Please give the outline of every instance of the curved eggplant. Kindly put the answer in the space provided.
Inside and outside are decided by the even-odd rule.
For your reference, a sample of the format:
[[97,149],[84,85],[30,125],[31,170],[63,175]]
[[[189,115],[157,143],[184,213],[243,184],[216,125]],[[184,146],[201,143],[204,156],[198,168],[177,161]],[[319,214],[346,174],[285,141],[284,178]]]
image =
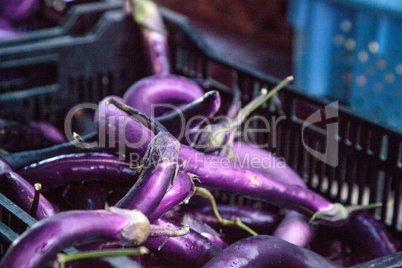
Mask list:
[[14,241],[1,260],[0,265],[1,268],[15,267],[24,267],[29,268],[44,267],[59,251],[77,244],[97,241],[102,242],[115,242],[129,244],[139,244],[146,240],[150,231],[150,225],[148,219],[140,212],[135,210],[129,211],[121,215],[121,210],[115,210],[112,206],[109,211],[100,210],[92,211],[72,211],[62,212],[38,222],[25,232],[18,238]]
[[83,181],[103,181],[126,184],[136,180],[136,177],[133,175],[134,171],[128,162],[120,160],[116,156],[106,153],[80,153],[76,154],[62,155],[47,159],[31,165],[18,171],[21,176],[31,183],[41,183],[44,188],[52,187],[62,185],[67,185],[73,183],[79,183]]
[[173,75],[163,76],[164,77],[156,76],[149,76],[139,80],[132,85],[124,94],[124,100],[126,104],[145,113],[146,114],[153,117],[157,117],[162,115],[167,112],[171,112],[172,108],[177,107],[182,104],[187,104],[203,96],[204,94],[203,90],[195,83],[187,78]]
[[[291,185],[278,181],[273,178],[266,175],[250,169],[239,168],[227,158],[222,158],[215,156],[203,154],[187,146],[182,145],[179,157],[179,160],[183,170],[189,173],[195,174],[199,179],[201,183],[201,187],[206,187],[214,189],[221,189],[253,199],[261,200],[287,208],[295,209],[307,215],[313,215],[315,220],[322,220],[326,222],[338,222],[343,221],[347,218],[349,213],[347,209],[340,204],[333,204],[318,194],[312,191],[299,186]],[[99,131],[103,131],[102,135],[110,141],[112,146],[118,145],[124,153],[135,153],[141,156],[145,154],[147,146],[153,138],[155,134],[137,120],[130,120],[124,111],[116,109],[106,109],[105,116],[99,122]],[[127,121],[123,128],[120,123],[116,124],[116,120],[110,120],[124,114]]]
[[49,147],[60,143],[59,141],[55,140],[47,135],[37,128],[26,125],[21,124],[13,121],[8,120],[0,119],[0,147],[10,152],[15,152],[19,151],[39,149]]
[[[222,252],[221,248],[207,239],[197,232],[191,230],[187,235],[179,237],[169,238],[163,246],[159,249],[158,249],[164,242],[166,238],[153,237],[149,237],[142,245],[148,248],[152,252],[158,253],[156,254],[165,260],[165,266],[167,264],[171,266],[174,265],[182,267],[190,266],[193,267],[200,267],[210,260],[212,258]],[[172,229],[177,229],[181,227],[181,225],[161,217],[154,224]]]
[[[33,186],[17,173],[11,171],[4,175],[0,180],[5,188],[1,190],[7,197],[28,213],[30,213],[34,200],[35,194],[35,190]],[[54,208],[50,202],[41,194],[40,194],[37,208],[35,218],[38,220],[54,215],[56,213]]]
[[174,207],[187,200],[193,195],[194,191],[194,184],[192,180],[188,174],[184,172],[179,170],[177,176],[174,178],[172,187],[170,187],[163,198],[161,202],[153,213],[149,217],[150,222],[153,222],[158,219]]
[[153,213],[160,203],[176,174],[178,170],[178,156],[181,145],[172,135],[166,132],[161,132],[153,138],[143,159],[145,159],[140,177],[134,185],[128,192],[115,206],[127,209],[137,209],[144,213],[148,217]]
[[212,259],[203,267],[206,268],[234,267],[238,268],[243,267],[316,267],[341,267],[334,263],[315,253],[309,250],[292,244],[275,237],[266,235],[261,235],[243,239],[235,243],[224,249],[222,253]]
[[[244,142],[233,142],[233,156],[234,162],[238,165],[242,165],[259,171],[273,178],[291,185],[296,185],[304,188],[308,188],[302,178],[290,167],[270,152],[261,148],[254,147]],[[285,210],[285,217],[275,231],[273,235],[293,244],[304,247],[310,243],[314,236],[316,228],[308,223],[308,219],[303,215],[291,210]]]

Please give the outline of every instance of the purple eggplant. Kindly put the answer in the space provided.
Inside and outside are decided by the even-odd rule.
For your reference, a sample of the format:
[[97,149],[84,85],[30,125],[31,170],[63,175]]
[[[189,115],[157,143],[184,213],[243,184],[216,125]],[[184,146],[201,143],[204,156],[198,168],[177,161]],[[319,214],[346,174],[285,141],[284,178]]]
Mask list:
[[144,213],[148,217],[155,211],[167,191],[178,171],[178,156],[181,145],[172,135],[166,132],[159,132],[152,140],[144,157],[145,160],[143,166],[140,177],[134,185],[128,192],[115,206],[127,209],[137,209]]
[[13,21],[17,21],[25,19],[32,15],[36,8],[38,4],[38,0],[16,0],[10,1],[6,0],[2,0],[1,2],[0,0],[0,5],[2,9],[0,11],[0,17]]
[[238,267],[320,267],[340,267],[340,266],[309,250],[292,244],[275,237],[266,235],[261,235],[243,239],[229,246],[219,255],[210,260],[203,268]]
[[183,202],[185,202],[193,195],[194,191],[194,184],[192,180],[188,174],[184,172],[179,170],[177,175],[174,179],[172,187],[170,187],[163,198],[161,202],[153,213],[149,217],[150,222],[153,222],[158,219],[171,209],[176,206]]
[[187,78],[173,75],[163,76],[164,77],[152,76],[146,77],[134,83],[124,94],[124,100],[126,104],[145,113],[146,114],[153,117],[158,117],[168,112],[172,112],[172,109],[180,105],[187,104],[203,96],[204,94],[203,90],[195,83]]
[[60,251],[66,248],[79,244],[97,241],[102,242],[112,242],[138,245],[147,239],[150,232],[150,225],[148,219],[140,212],[136,210],[123,212],[112,207],[111,206],[110,211],[99,210],[93,211],[72,211],[62,212],[42,220],[35,224],[14,241],[1,260],[0,265],[1,268],[16,267],[43,267]]
[[[22,177],[18,174],[12,171],[8,173],[0,179],[3,185],[2,189],[2,193],[4,194],[11,200],[28,213],[30,212],[32,207],[34,203],[35,191],[34,187]],[[37,206],[36,213],[34,217],[38,220],[51,216],[55,214],[55,210],[51,203],[41,194],[40,194]]]
[[308,219],[303,215],[295,211],[289,210],[285,210],[285,216],[281,223],[277,227],[274,233],[273,232],[273,236],[277,237],[283,240],[298,246],[305,247],[311,242],[315,235],[317,227],[314,225],[309,224]]
[[282,160],[270,152],[262,148],[259,148],[244,142],[235,141],[233,144],[233,156],[231,156],[237,165],[244,168],[253,169],[279,180],[288,184],[295,185],[306,188],[307,187],[303,179],[290,167]]
[[[246,225],[258,233],[268,234],[273,232],[275,228],[281,221],[283,217],[277,213],[270,212],[259,210],[249,207],[237,205],[217,205],[217,209],[222,218],[233,221],[238,218]],[[224,228],[219,222],[216,217],[211,206],[204,206],[204,207],[187,210],[185,211],[201,221],[206,223],[215,229],[215,230]],[[225,226],[231,231],[236,232],[240,232],[239,228],[235,228],[230,226]]]
[[62,132],[52,125],[46,122],[40,121],[32,121],[27,125],[42,132],[42,134],[45,138],[50,140],[54,142],[55,144],[59,144],[67,142],[66,137],[65,139],[64,135],[61,133]]
[[187,213],[177,213],[173,212],[171,213],[167,213],[170,215],[166,216],[166,217],[172,220],[181,224],[182,225],[187,225],[192,229],[208,239],[209,240],[217,245],[222,249],[227,247],[229,245],[224,241],[223,241],[220,234],[216,232],[213,228],[206,223],[195,216]]
[[19,170],[18,173],[31,183],[41,183],[44,188],[59,186],[64,186],[73,183],[80,183],[83,181],[102,181],[126,184],[135,181],[137,177],[133,176],[134,171],[128,162],[126,162],[119,159],[115,156],[107,153],[82,153],[78,154],[62,155],[41,161]]
[[[291,185],[278,181],[271,177],[253,170],[238,167],[228,159],[210,155],[203,154],[187,146],[182,145],[179,157],[183,170],[196,175],[199,179],[202,187],[207,187],[213,189],[219,189],[242,195],[251,199],[262,200],[272,204],[281,206],[285,208],[295,209],[307,215],[313,215],[313,220],[322,220],[326,222],[338,223],[343,221],[347,218],[349,213],[347,209],[340,204],[335,204],[330,202],[318,194],[310,190],[299,186]],[[128,117],[126,112],[131,108],[125,107],[126,111],[121,110],[116,107],[105,108],[105,113],[99,122],[99,135],[111,142],[110,146],[118,146],[124,153],[128,152],[142,156],[145,154],[147,146],[155,135],[139,121]],[[127,123],[121,124],[116,118],[123,118]],[[130,113],[137,113],[133,108]],[[114,106],[111,102],[109,106]],[[109,102],[107,99],[103,102]]]
[[1,148],[6,150],[10,152],[15,152],[19,151],[39,149],[52,146],[56,144],[60,144],[60,142],[54,140],[35,127],[33,127],[8,120],[0,119],[0,144]]
[[[9,21],[1,17],[1,10],[0,12],[0,40],[12,39],[13,38],[17,37],[23,33],[19,31],[13,27],[12,26]],[[2,76],[0,76],[1,78],[5,78]],[[1,7],[1,2],[0,5]]]
[[[233,142],[233,157],[235,164],[245,166],[261,172],[269,176],[278,180],[289,184],[307,188],[306,184],[300,176],[283,161],[278,158],[268,151],[261,148],[257,148],[243,142]],[[303,215],[291,210],[284,210],[285,217],[276,230],[273,235],[286,241],[302,247],[307,246],[314,236],[316,228],[308,223],[308,219]]]
[[170,61],[168,54],[167,33],[161,16],[157,6],[153,1],[145,0],[133,0],[133,13],[134,19],[141,27],[143,41],[145,53],[144,53],[148,61],[149,68],[149,73],[155,75],[166,75],[171,73]]
[[400,246],[398,242],[387,230],[385,225],[366,212],[360,212],[350,217],[347,223],[340,227],[338,231],[344,242],[350,246],[353,252],[357,255],[361,262],[371,260],[393,254],[400,250]]
[[[165,260],[165,265],[169,266],[173,265],[183,267],[189,266],[196,267],[200,267],[210,260],[212,258],[222,252],[221,248],[207,239],[197,232],[191,230],[186,236],[169,238],[163,246],[159,249],[158,249],[164,242],[166,238],[159,238],[149,237],[142,245],[148,248],[152,252],[157,253],[157,255]],[[157,225],[173,229],[178,229],[181,225],[165,218],[161,218],[154,222]]]

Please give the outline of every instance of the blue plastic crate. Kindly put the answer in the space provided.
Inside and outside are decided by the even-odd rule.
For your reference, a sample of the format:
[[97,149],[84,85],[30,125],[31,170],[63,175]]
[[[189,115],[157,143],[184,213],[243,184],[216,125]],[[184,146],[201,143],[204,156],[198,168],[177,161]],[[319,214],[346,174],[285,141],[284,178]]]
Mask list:
[[288,14],[289,20],[295,31],[294,54],[294,74],[297,86],[317,96],[326,97],[339,100],[348,105],[353,109],[368,116],[373,119],[402,129],[402,0],[303,0],[291,0]]

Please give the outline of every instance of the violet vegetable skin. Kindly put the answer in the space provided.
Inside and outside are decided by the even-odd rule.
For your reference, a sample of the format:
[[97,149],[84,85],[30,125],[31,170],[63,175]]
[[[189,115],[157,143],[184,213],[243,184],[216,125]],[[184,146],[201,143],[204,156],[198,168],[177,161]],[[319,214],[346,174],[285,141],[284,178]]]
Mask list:
[[246,267],[251,267],[255,268],[262,267],[309,267],[313,268],[318,267],[324,267],[328,268],[335,267],[341,267],[334,263],[315,253],[305,248],[299,247],[275,237],[266,235],[260,235],[243,239],[229,246],[219,255],[210,260],[207,264],[202,267],[207,268],[212,268],[231,267],[235,268]]
[[[289,184],[307,188],[306,184],[300,176],[290,167],[270,152],[261,148],[257,148],[246,143],[242,142],[234,142],[233,145],[234,160],[237,165],[247,165],[247,167],[257,170],[269,176],[278,180]],[[285,217],[275,231],[273,235],[293,244],[304,247],[308,245],[313,238],[315,233],[315,227],[309,224],[307,218],[297,212],[289,210],[285,210]]]
[[67,185],[71,183],[79,183],[83,181],[102,181],[127,184],[135,181],[137,177],[133,175],[134,171],[131,167],[129,163],[121,160],[116,156],[106,153],[79,153],[77,154],[62,155],[43,160],[38,163],[33,164],[18,171],[21,176],[31,183],[41,183],[44,189],[46,188],[63,185]]
[[64,249],[78,244],[92,242],[115,242],[135,244],[141,243],[148,237],[150,228],[149,221],[141,212],[134,210],[121,215],[112,206],[111,211],[98,210],[92,211],[72,211],[62,212],[38,222],[35,224],[14,241],[1,260],[0,264],[0,268],[19,267],[32,268],[43,267],[60,251]]
[[[221,189],[253,199],[260,200],[287,208],[295,209],[307,215],[314,215],[315,219],[327,222],[337,222],[345,220],[348,215],[348,211],[341,204],[335,204],[330,202],[320,195],[312,191],[299,186],[290,185],[276,180],[262,173],[249,169],[238,167],[228,159],[210,155],[203,154],[187,146],[182,145],[179,156],[179,160],[183,170],[189,173],[195,174],[201,182],[199,186],[214,189]],[[155,134],[137,120],[133,118],[128,117],[127,113],[117,109],[106,108],[104,116],[99,122],[99,130],[104,136],[106,140],[111,141],[111,146],[117,146],[120,150],[130,154],[135,153],[142,157],[145,153],[148,145],[151,141]],[[126,122],[123,129],[121,122],[112,119],[121,116]]]
[[156,135],[148,146],[148,150],[145,156],[144,166],[138,180],[128,192],[115,206],[127,209],[137,209],[144,213],[147,217],[153,213],[158,206],[164,196],[176,174],[178,169],[178,156],[181,145],[172,135],[166,132],[161,132],[157,135]]
[[194,192],[194,184],[188,174],[184,172],[179,170],[177,176],[173,179],[173,184],[168,190],[164,196],[161,202],[155,210],[149,217],[151,223],[158,219],[171,209],[176,206],[190,198]]
[[176,107],[182,104],[187,104],[203,96],[204,94],[203,90],[194,82],[184,77],[172,75],[171,75],[161,77],[157,76],[148,76],[134,83],[124,94],[124,100],[126,104],[145,113],[146,114],[153,117],[157,117],[162,115],[166,112],[172,112],[172,107]]
[[[149,237],[146,242],[141,245],[147,247],[152,252],[157,252],[158,256],[159,256],[166,260],[169,265],[183,266],[200,267],[210,260],[212,258],[222,252],[221,248],[207,239],[197,232],[190,229],[190,231],[187,235],[179,237],[170,237],[160,250],[157,249],[165,241],[165,237]],[[178,229],[181,225],[161,217],[154,224],[172,229]]]
[[[5,175],[3,179],[0,179],[5,187],[6,191],[4,194],[21,208],[28,213],[30,212],[34,199],[35,191],[34,187],[16,172],[11,171]],[[50,202],[40,193],[39,201],[35,217],[38,220],[54,215],[56,213],[54,208]]]

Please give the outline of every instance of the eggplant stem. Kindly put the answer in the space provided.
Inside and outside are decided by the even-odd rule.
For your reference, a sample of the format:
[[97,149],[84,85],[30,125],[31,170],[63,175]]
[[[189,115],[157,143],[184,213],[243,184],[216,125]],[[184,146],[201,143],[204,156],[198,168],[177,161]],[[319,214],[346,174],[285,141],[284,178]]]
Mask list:
[[199,187],[195,187],[195,194],[205,198],[210,201],[213,211],[220,224],[224,225],[233,225],[238,227],[241,228],[249,233],[254,236],[256,236],[259,234],[246,225],[239,219],[241,218],[236,218],[234,221],[225,219],[222,218],[217,208],[216,202],[215,199],[211,193],[211,192],[204,188]]
[[155,135],[162,132],[167,132],[166,128],[160,123],[156,120],[153,120],[150,118],[145,114],[140,111],[133,108],[112,98],[109,98],[105,100],[106,105],[107,104],[112,104],[122,111],[133,117],[137,120],[144,126],[151,130]]
[[167,227],[150,224],[150,236],[155,237],[174,237],[183,236],[189,233],[190,229],[191,228],[187,225],[182,226],[175,230],[167,228]]
[[61,268],[65,268],[65,263],[76,260],[92,258],[114,257],[123,256],[135,256],[149,254],[149,250],[145,247],[141,246],[142,247],[134,248],[126,248],[106,250],[97,250],[84,252],[80,252],[69,255],[62,253],[57,254],[57,260],[59,263]]
[[94,149],[94,147],[89,144],[90,143],[85,142],[81,135],[77,134],[79,133],[73,132],[73,137],[76,141],[80,143],[87,149]]
[[34,197],[30,211],[30,215],[34,217],[36,216],[39,203],[40,195],[40,190],[42,189],[42,185],[39,183],[35,183],[34,186],[35,192]]

